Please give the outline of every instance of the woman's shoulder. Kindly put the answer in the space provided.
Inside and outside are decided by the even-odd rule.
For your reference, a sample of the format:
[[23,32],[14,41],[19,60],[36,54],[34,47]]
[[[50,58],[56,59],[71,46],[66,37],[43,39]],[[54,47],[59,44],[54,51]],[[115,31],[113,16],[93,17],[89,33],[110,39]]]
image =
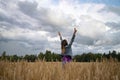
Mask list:
[[71,45],[69,43],[66,47],[65,45],[65,48],[71,48]]

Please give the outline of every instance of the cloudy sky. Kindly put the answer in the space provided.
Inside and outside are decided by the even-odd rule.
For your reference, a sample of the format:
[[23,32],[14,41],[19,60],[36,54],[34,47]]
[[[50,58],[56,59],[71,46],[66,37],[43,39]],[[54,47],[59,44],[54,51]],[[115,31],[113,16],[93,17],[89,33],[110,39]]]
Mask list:
[[70,41],[71,37],[72,36],[74,27],[76,27],[78,31],[76,35],[76,37],[72,47],[73,49],[73,54],[80,54],[84,52],[96,52],[94,53],[101,52],[106,52],[114,50],[119,51],[120,51],[120,0],[0,0],[0,56],[4,50],[5,51],[9,54],[13,55],[14,54],[20,55],[29,54],[37,54],[40,52],[45,52],[46,50],[50,50],[53,52],[59,53],[60,55],[60,42],[59,37],[57,34],[58,31],[60,31],[63,37]]

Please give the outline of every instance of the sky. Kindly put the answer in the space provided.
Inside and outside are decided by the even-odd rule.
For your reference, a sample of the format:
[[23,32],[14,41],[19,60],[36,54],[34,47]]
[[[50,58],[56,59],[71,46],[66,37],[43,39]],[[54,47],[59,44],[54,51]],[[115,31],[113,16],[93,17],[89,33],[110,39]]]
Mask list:
[[70,41],[75,27],[77,30],[76,36],[72,47],[73,55],[85,53],[89,52],[98,53],[102,53],[106,52],[106,53],[113,50],[120,51],[120,0],[0,0],[0,56],[5,50],[7,54],[11,55],[15,54],[19,55],[32,54],[39,54],[40,52],[44,52],[47,50],[60,54],[61,52],[61,45],[59,37],[57,33],[57,32],[61,32],[63,39],[67,39],[69,43]]

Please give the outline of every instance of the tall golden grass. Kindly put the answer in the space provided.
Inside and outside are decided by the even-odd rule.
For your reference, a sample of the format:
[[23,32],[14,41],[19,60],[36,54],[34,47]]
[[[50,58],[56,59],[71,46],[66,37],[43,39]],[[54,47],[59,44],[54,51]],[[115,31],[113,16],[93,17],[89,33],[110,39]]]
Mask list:
[[22,61],[20,62],[12,62],[4,61],[0,61],[0,80],[120,80],[120,63],[118,62],[84,62],[86,63],[80,62],[71,62],[66,64],[64,69],[62,66],[61,62],[47,62],[43,61],[29,62]]

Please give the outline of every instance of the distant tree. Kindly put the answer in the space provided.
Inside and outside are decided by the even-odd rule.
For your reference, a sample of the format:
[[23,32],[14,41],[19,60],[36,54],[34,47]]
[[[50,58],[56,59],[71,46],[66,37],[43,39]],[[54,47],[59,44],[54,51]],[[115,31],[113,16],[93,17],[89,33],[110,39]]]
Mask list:
[[5,50],[2,54],[1,58],[2,60],[6,60],[6,52]]
[[104,54],[103,52],[103,58],[107,57],[106,56],[105,52]]
[[57,61],[61,61],[61,55],[60,54],[56,54]]
[[10,60],[13,62],[17,62],[18,60],[18,56],[16,55],[14,55],[10,57]]
[[30,59],[32,60],[29,61],[34,62],[35,62],[36,59],[37,61],[37,56],[35,55],[30,55]]
[[47,61],[51,61],[52,59],[51,55],[51,51],[46,50],[45,55],[45,60]]
[[43,60],[45,55],[44,55],[41,51],[39,55],[38,53],[38,59]]
[[29,60],[29,55],[25,55],[24,58],[26,60],[29,62],[30,58]]
[[81,62],[82,61],[81,56],[82,55],[75,55],[73,59],[73,60],[77,62]]
[[88,53],[84,53],[80,55],[75,55],[73,59],[74,60],[77,62],[88,62],[92,61],[95,62],[96,60],[100,62],[102,58],[102,54],[98,53],[95,54],[90,52]]
[[110,52],[109,50],[109,54],[112,54],[111,50]]
[[102,59],[102,54],[98,53],[97,55],[96,53],[96,60],[100,62]]
[[35,55],[25,55],[24,59],[28,61],[29,62],[35,62],[35,61],[37,58],[37,56]]
[[86,61],[85,56],[86,58],[86,53],[83,53],[81,56],[81,62],[85,62]]
[[24,57],[22,56],[17,57],[20,58],[18,60],[20,61],[24,59]]
[[56,61],[57,59],[55,54],[54,51],[51,55],[52,61]]
[[53,52],[51,56],[52,57],[52,61],[56,61],[54,62],[58,61],[61,61],[61,56],[58,54]]
[[118,57],[117,56],[117,53],[114,49],[112,53],[111,52],[111,57],[114,58]]
[[120,52],[118,52],[117,59],[120,63]]

